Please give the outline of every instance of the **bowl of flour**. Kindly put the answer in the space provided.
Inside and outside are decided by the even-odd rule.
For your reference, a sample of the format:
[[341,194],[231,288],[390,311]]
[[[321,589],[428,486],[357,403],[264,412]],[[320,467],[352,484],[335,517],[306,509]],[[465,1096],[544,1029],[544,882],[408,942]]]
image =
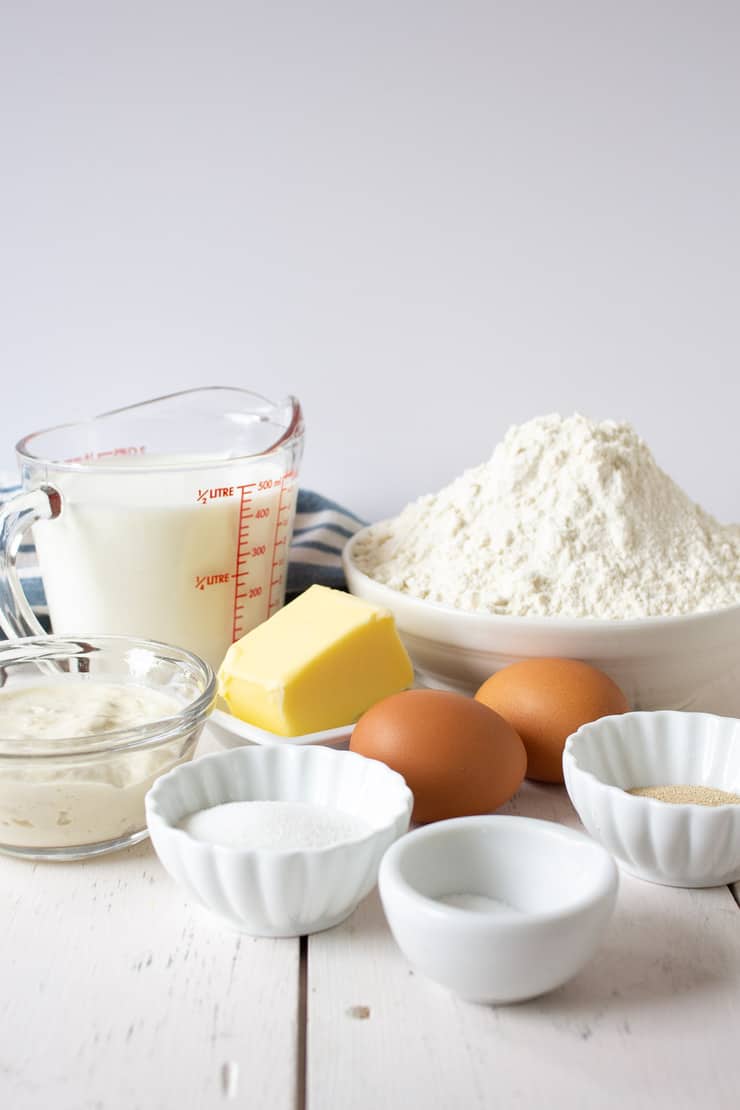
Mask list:
[[548,415],[511,428],[488,461],[465,472],[438,493],[420,497],[396,517],[361,530],[344,549],[344,565],[350,591],[392,610],[422,682],[469,692],[500,667],[523,658],[554,655],[583,659],[607,671],[637,708],[685,708],[740,715],[740,525],[722,525],[699,506],[658,466],[647,446],[628,423]]

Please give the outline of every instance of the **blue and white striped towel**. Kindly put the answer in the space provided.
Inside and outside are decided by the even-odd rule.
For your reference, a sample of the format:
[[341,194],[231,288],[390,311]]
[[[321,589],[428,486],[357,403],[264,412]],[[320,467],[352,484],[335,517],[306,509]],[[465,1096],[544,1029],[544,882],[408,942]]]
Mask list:
[[298,594],[315,583],[337,588],[345,588],[346,584],[341,564],[341,552],[347,541],[367,523],[332,500],[309,490],[299,489],[293,536],[290,555],[287,589],[289,595]]
[[[341,552],[345,544],[365,523],[358,516],[329,499],[309,490],[300,489],[298,493],[294,532],[290,555],[287,589],[288,597],[296,595],[315,583],[337,588],[345,588],[345,582],[341,562]],[[33,544],[29,542],[21,546],[18,561],[19,576],[32,608],[44,625],[48,628],[48,611]],[[19,487],[10,478],[0,475],[0,504],[20,492]]]

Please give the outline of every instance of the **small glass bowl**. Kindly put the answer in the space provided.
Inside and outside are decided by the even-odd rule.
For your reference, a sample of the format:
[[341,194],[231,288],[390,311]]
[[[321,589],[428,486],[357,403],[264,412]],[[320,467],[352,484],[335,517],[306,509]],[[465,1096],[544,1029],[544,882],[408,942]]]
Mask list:
[[173,697],[182,707],[176,714],[136,726],[66,739],[4,739],[0,722],[0,852],[31,859],[54,860],[80,859],[130,846],[147,836],[144,797],[158,776],[191,759],[199,736],[216,696],[215,677],[209,665],[191,652],[157,642],[121,636],[96,635],[88,637],[62,635],[14,640],[0,643],[0,691],[13,690],[26,686],[62,682],[70,675],[78,680],[143,686]]

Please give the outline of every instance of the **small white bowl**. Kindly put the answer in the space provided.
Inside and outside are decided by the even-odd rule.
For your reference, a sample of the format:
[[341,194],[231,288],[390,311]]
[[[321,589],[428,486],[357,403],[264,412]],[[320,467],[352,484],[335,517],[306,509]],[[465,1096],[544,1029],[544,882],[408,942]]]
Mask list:
[[[611,856],[587,837],[555,823],[530,818],[496,815],[455,819],[421,827],[391,846],[383,859],[379,877],[380,894],[391,931],[408,961],[424,974],[471,1002],[510,1003],[539,995],[562,985],[582,968],[596,949],[615,905],[619,875]],[[484,908],[466,908],[443,901],[452,895],[492,902]]]
[[701,785],[740,794],[740,720],[703,714],[661,711],[632,713],[604,718],[581,727],[566,743],[563,758],[564,777],[569,796],[586,830],[620,861],[625,870],[641,878],[664,885],[692,887],[723,885],[740,880],[740,804],[711,807],[692,804],[675,804],[626,793],[630,788],[663,785]]
[[264,729],[234,716],[225,709],[215,708],[209,720],[209,728],[224,747],[233,748],[250,744],[268,746],[303,746],[320,745],[336,748],[347,748],[354,727],[354,723],[342,727],[290,737],[286,737]]
[[472,693],[492,674],[512,662],[535,657],[563,657],[583,660],[606,672],[619,686],[634,709],[674,708],[740,716],[740,605],[717,611],[674,616],[621,620],[555,617],[511,616],[465,611],[420,599],[391,588],[371,578],[357,567],[354,554],[378,525],[358,531],[343,549],[342,559],[349,590],[366,601],[392,610],[401,636],[423,684]]
[[[298,936],[329,928],[346,918],[375,885],[381,857],[389,845],[407,830],[414,799],[403,778],[381,763],[350,752],[337,752],[323,747],[245,747],[201,758],[160,778],[145,799],[151,841],[165,869],[201,903],[238,931],[264,936]],[[331,847],[296,851],[240,849],[198,840],[177,826],[189,814],[223,803],[251,800],[275,800],[310,803],[332,807],[365,819],[373,828],[366,836]]]

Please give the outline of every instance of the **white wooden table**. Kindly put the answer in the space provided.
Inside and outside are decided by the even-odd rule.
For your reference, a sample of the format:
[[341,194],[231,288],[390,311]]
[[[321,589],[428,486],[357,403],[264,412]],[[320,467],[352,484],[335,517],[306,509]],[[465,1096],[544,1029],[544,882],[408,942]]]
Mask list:
[[[183,895],[146,842],[128,851],[82,863],[35,865],[0,856],[0,1110],[207,1110],[242,1106],[251,1110],[458,1110],[518,1107],[618,1110],[740,1107],[740,907],[729,888],[694,891],[664,888],[622,876],[617,911],[594,960],[574,981],[540,1000],[500,1008],[467,1005],[411,971],[390,937],[376,893],[370,896],[344,925],[304,940],[254,939],[225,932]],[[577,819],[562,789],[525,784],[507,810],[577,825]]]

